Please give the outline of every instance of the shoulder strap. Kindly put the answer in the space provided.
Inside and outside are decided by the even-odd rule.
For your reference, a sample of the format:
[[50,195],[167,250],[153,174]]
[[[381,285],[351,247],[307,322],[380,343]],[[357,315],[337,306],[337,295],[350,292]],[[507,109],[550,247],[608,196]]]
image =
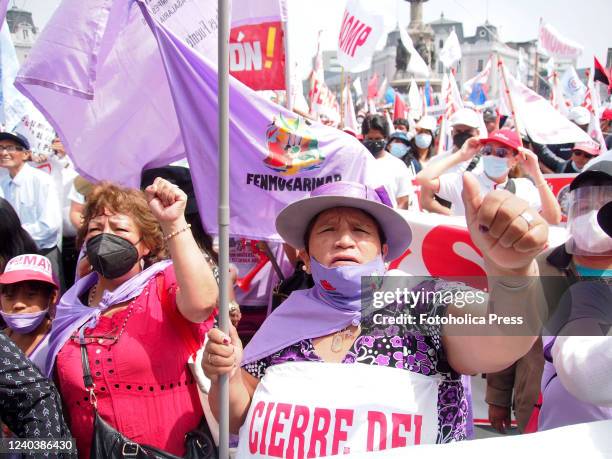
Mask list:
[[481,156],[480,154],[476,154],[472,160],[471,160],[466,169],[467,172],[471,172],[478,164],[481,158]]
[[515,179],[509,178],[504,188],[506,190],[512,193],[512,194],[516,194],[516,184],[514,180]]

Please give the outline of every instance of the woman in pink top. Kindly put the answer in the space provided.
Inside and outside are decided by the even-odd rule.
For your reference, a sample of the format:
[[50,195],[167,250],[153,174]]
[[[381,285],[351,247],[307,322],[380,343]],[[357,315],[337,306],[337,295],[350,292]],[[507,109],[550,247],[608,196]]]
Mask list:
[[[203,416],[196,385],[186,364],[194,349],[189,348],[180,330],[190,330],[196,343],[202,345],[206,331],[211,328],[218,290],[212,267],[199,249],[184,218],[186,195],[177,187],[159,178],[143,192],[103,183],[89,195],[79,239],[84,242],[88,259],[95,271],[79,280],[61,299],[53,325],[46,372],[54,375],[62,395],[72,433],[76,439],[80,457],[90,457],[94,412],[89,395],[84,386],[79,334],[83,336],[95,385],[98,413],[106,422],[134,442],[153,446],[176,455],[184,455],[184,435],[197,427]],[[172,260],[167,260],[167,249]]]

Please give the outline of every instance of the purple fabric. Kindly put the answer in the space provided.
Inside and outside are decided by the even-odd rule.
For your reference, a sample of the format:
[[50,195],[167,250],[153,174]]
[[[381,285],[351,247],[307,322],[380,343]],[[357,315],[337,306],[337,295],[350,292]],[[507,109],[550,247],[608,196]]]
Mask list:
[[545,363],[542,378],[541,392],[543,401],[538,420],[538,431],[542,431],[575,424],[612,419],[612,407],[604,407],[595,405],[579,400],[566,390],[556,372],[552,359],[551,351],[555,341],[555,337],[545,337],[544,342],[544,349]]
[[[230,182],[236,185],[236,192],[230,194],[230,227],[233,236],[280,241],[274,225],[274,218],[287,204],[307,196],[314,189],[322,184],[343,180],[363,183],[366,179],[366,165],[375,161],[359,141],[333,128],[309,121],[265,99],[230,76],[229,94],[230,104],[229,130],[230,142]],[[188,157],[200,212],[207,231],[217,233],[217,211],[214,205],[218,200],[218,121],[215,115],[218,111],[218,75],[214,65],[153,19],[141,1],[141,8],[158,41]]]
[[9,0],[0,0],[0,28],[3,26],[8,6]]
[[61,298],[56,310],[56,314],[52,323],[51,334],[49,341],[49,349],[45,367],[41,370],[47,377],[51,377],[57,354],[73,333],[84,324],[88,323],[87,328],[94,328],[100,316],[105,310],[114,305],[125,302],[138,296],[153,276],[167,268],[172,263],[169,259],[154,264],[125,282],[112,292],[105,290],[100,304],[96,307],[84,305],[79,297],[96,283],[98,279],[98,274],[94,272],[77,281]]
[[242,364],[249,363],[258,360],[301,340],[329,335],[350,325],[358,325],[361,320],[361,280],[363,276],[383,275],[385,267],[381,256],[370,263],[352,266],[345,266],[334,268],[326,268],[311,257],[312,274],[315,285],[311,289],[294,291],[265,321],[245,349]]

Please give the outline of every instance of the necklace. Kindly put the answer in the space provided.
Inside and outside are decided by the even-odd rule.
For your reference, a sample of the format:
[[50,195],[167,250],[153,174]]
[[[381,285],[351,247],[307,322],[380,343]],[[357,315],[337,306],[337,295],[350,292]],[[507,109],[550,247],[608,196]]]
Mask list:
[[91,288],[89,291],[88,300],[88,306],[91,306],[93,302],[93,298],[95,297],[97,290],[97,283],[95,283]]
[[[350,330],[351,324],[343,329],[335,333],[332,339],[331,348],[332,352],[337,353],[341,351],[343,347],[343,343],[345,338],[354,338],[354,331]],[[359,330],[359,327],[356,329]]]

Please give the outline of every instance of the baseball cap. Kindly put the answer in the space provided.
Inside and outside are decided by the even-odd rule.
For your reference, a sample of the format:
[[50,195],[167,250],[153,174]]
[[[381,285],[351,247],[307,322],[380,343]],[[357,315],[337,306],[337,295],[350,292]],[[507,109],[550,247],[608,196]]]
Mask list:
[[493,109],[491,108],[486,108],[483,113],[483,117],[484,121],[493,121],[497,120],[497,115]]
[[38,281],[50,284],[57,288],[59,288],[53,276],[51,261],[47,257],[36,254],[24,254],[12,258],[7,264],[4,271],[0,276],[0,284],[12,284],[24,281]]
[[585,125],[589,124],[591,114],[587,108],[580,106],[572,107],[569,111],[568,115],[568,119],[578,125]]
[[602,113],[600,119],[605,120],[612,120],[612,108],[606,108]]
[[596,161],[591,165],[587,165],[587,168],[574,178],[570,185],[570,191],[579,188],[579,187],[588,185],[589,180],[596,179],[606,179],[612,183],[612,160]]
[[450,119],[450,126],[452,127],[456,125],[465,125],[475,129],[480,127],[481,123],[480,116],[477,112],[471,109],[467,108],[462,108],[453,114]]
[[410,141],[411,139],[405,132],[399,131],[394,131],[389,137],[389,141],[395,140],[396,139],[401,141],[407,145],[410,145]]
[[26,137],[18,133],[4,132],[0,132],[0,140],[11,140],[15,142],[27,150],[30,150],[30,146],[29,142]]
[[431,117],[433,116],[426,115],[420,119],[416,125],[416,128],[421,129],[428,130],[432,132],[435,132],[437,124],[435,118]]
[[578,142],[574,144],[572,150],[579,150],[587,153],[591,155],[596,156],[601,153],[601,149],[598,143],[594,141],[587,141],[583,142]]
[[502,129],[491,132],[487,138],[480,140],[481,144],[486,144],[492,142],[497,142],[506,146],[514,150],[518,150],[520,146],[520,140],[518,135],[516,131],[506,129]]

